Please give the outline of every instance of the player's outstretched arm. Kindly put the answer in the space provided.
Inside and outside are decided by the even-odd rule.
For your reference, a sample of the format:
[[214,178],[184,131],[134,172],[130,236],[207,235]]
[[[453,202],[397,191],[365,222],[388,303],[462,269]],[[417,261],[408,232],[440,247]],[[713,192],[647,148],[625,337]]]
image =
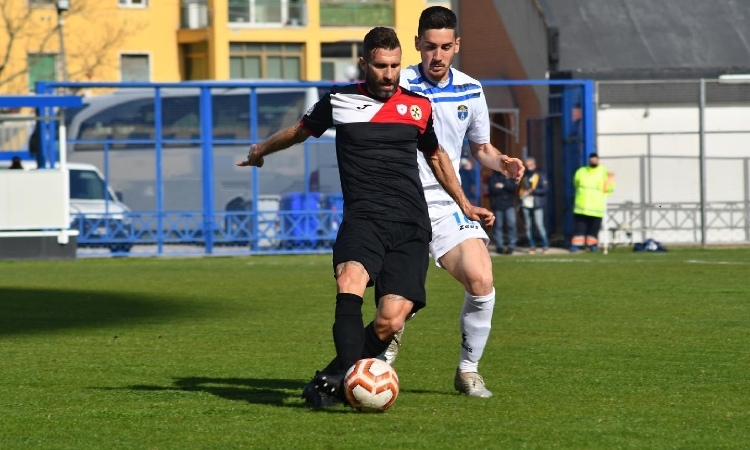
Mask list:
[[483,166],[502,173],[509,178],[515,179],[519,183],[525,170],[523,163],[520,159],[509,157],[503,154],[495,147],[490,143],[485,143],[481,144],[470,141],[470,150],[475,159]]
[[295,144],[303,142],[312,134],[298,123],[283,130],[278,131],[265,140],[251,146],[246,160],[236,162],[236,166],[253,166],[262,167],[264,163],[264,156],[271,154],[290,147]]
[[445,151],[441,145],[438,150],[432,156],[425,158],[437,180],[443,188],[457,204],[468,219],[483,222],[485,226],[493,226],[495,217],[492,212],[484,208],[472,205],[466,197],[461,187],[460,182],[457,177],[449,156]]

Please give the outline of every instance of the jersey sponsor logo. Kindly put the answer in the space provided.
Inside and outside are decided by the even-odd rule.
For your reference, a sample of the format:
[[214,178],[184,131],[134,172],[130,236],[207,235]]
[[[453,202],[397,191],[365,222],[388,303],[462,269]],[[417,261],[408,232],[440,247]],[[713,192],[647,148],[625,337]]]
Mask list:
[[369,104],[365,104],[361,106],[358,106],[357,108],[358,110],[362,110],[370,106],[373,106]]
[[468,117],[468,107],[465,105],[459,105],[457,108],[457,115],[460,121],[461,120],[466,120]]
[[401,115],[405,115],[407,111],[407,106],[404,104],[398,104],[396,107],[397,112]]
[[422,117],[422,111],[420,107],[416,105],[411,105],[410,110],[411,117],[415,120],[420,120]]

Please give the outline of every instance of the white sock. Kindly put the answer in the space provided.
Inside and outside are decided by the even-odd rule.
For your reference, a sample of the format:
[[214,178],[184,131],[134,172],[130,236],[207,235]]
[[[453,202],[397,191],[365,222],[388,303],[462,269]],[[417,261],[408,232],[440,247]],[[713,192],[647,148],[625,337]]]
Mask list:
[[461,314],[460,325],[462,336],[461,360],[459,364],[459,370],[463,372],[477,372],[478,365],[488,340],[491,327],[491,323],[495,301],[495,291],[493,287],[492,292],[485,296],[474,296],[465,292],[465,298]]

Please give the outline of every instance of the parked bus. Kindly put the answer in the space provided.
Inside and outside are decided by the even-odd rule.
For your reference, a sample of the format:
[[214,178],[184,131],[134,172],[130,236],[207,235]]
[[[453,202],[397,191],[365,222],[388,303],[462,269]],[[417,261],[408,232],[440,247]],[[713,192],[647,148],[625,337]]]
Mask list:
[[[161,168],[164,211],[194,211],[203,209],[203,170],[200,91],[197,87],[161,88],[161,122],[157,121],[154,88],[121,89],[111,94],[84,98],[84,106],[66,110],[68,161],[93,164],[108,173],[109,183],[121,193],[134,211],[155,211],[157,207],[157,147],[161,145]],[[250,200],[252,193],[251,169],[235,167],[234,162],[245,157],[253,137],[263,139],[280,129],[294,124],[319,98],[318,88],[257,88],[257,129],[254,137],[251,131],[251,88],[211,88],[212,145],[213,205],[216,210],[224,210],[230,201],[239,197]],[[258,195],[280,195],[292,191],[305,190],[308,174],[320,167],[335,166],[335,150],[332,139],[310,143],[313,148],[305,159],[301,144],[297,149],[274,155],[258,173]],[[331,190],[341,190],[336,181],[324,184]]]

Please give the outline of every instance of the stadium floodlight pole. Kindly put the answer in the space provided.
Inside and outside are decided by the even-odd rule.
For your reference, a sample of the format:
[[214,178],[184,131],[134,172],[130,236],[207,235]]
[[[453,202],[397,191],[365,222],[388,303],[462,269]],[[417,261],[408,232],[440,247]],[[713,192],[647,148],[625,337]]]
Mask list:
[[700,82],[699,109],[699,181],[700,203],[701,239],[701,246],[706,248],[706,232],[707,234],[706,213],[706,160],[705,151],[706,147],[705,124],[706,90],[706,80],[701,77]]

